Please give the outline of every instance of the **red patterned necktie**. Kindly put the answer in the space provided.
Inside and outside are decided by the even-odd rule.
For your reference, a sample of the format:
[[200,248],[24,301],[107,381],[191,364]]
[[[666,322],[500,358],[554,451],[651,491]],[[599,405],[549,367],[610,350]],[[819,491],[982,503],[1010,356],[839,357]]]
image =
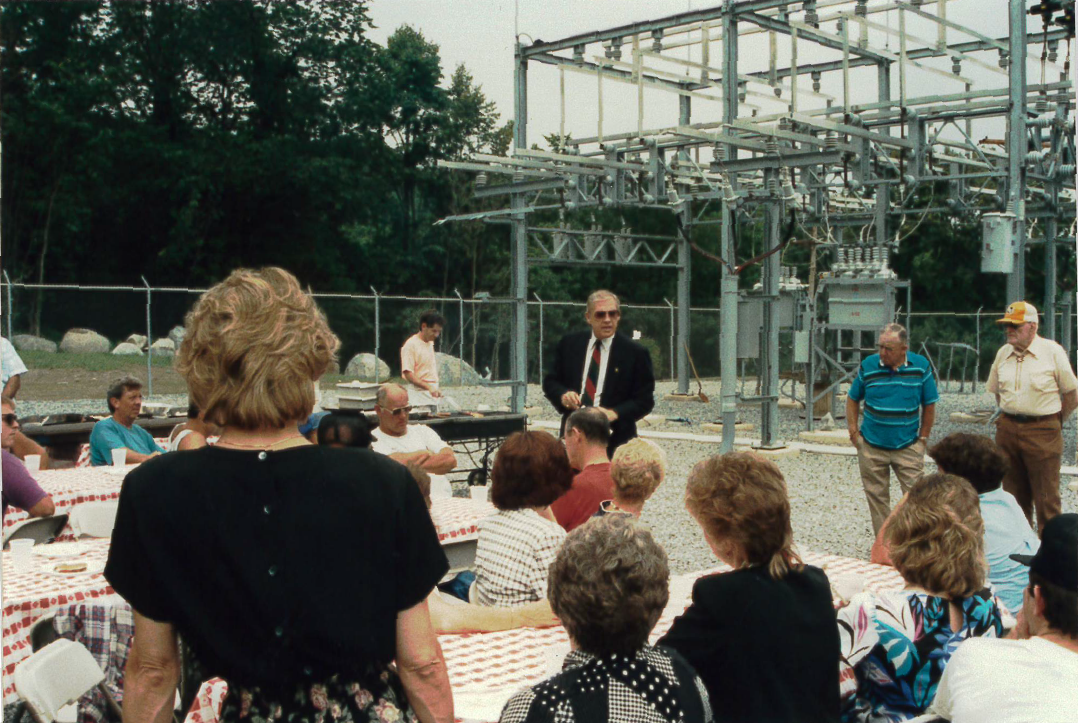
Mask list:
[[586,379],[584,393],[582,399],[582,406],[594,406],[594,402],[599,378],[601,359],[601,341],[595,340]]

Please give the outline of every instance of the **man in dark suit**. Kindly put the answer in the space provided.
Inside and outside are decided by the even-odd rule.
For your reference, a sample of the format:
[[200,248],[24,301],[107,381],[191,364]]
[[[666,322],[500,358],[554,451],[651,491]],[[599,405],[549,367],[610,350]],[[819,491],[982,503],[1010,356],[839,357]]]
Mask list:
[[620,301],[611,291],[600,290],[589,295],[585,317],[591,329],[563,336],[556,349],[553,364],[543,383],[544,394],[563,417],[563,429],[567,415],[581,407],[594,406],[602,410],[611,421],[611,433],[608,451],[611,456],[616,447],[637,436],[636,422],[648,414],[654,407],[654,376],[650,355],[644,347],[616,332],[620,317]]

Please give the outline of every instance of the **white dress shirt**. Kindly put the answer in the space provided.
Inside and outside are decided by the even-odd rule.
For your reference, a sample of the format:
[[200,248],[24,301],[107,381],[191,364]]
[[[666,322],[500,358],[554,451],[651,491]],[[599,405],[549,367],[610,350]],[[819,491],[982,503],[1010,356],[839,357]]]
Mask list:
[[593,405],[597,407],[601,405],[601,399],[608,365],[610,348],[614,336],[598,341],[593,333],[590,338],[586,352],[580,389],[581,396],[583,396],[596,341],[600,344],[600,362],[599,373]]

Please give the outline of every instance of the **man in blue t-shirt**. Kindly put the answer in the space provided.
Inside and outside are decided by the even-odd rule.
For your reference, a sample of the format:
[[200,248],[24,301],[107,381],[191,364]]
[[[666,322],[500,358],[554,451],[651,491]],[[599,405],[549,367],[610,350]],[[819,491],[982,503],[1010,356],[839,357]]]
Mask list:
[[90,461],[93,466],[112,465],[112,449],[127,448],[125,464],[138,464],[164,452],[154,441],[150,433],[134,424],[141,410],[142,398],[141,381],[133,376],[125,376],[113,382],[107,392],[107,403],[112,416],[96,423],[90,435]]
[[[877,535],[890,511],[890,471],[892,467],[904,493],[922,476],[927,443],[935,418],[935,404],[938,400],[938,392],[930,364],[924,357],[908,351],[907,329],[898,324],[889,324],[880,331],[878,342],[879,352],[864,359],[849,390],[846,408],[848,429],[851,441],[857,450],[860,470],[874,530]],[[860,404],[864,401],[864,420],[859,429]]]

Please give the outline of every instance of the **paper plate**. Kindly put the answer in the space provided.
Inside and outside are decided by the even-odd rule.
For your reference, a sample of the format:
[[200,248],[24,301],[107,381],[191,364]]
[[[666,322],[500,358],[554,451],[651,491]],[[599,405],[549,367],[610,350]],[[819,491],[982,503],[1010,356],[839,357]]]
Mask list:
[[62,559],[76,557],[86,552],[88,548],[84,543],[77,542],[59,542],[48,544],[43,544],[35,545],[32,549],[33,554],[37,556],[49,559]]

